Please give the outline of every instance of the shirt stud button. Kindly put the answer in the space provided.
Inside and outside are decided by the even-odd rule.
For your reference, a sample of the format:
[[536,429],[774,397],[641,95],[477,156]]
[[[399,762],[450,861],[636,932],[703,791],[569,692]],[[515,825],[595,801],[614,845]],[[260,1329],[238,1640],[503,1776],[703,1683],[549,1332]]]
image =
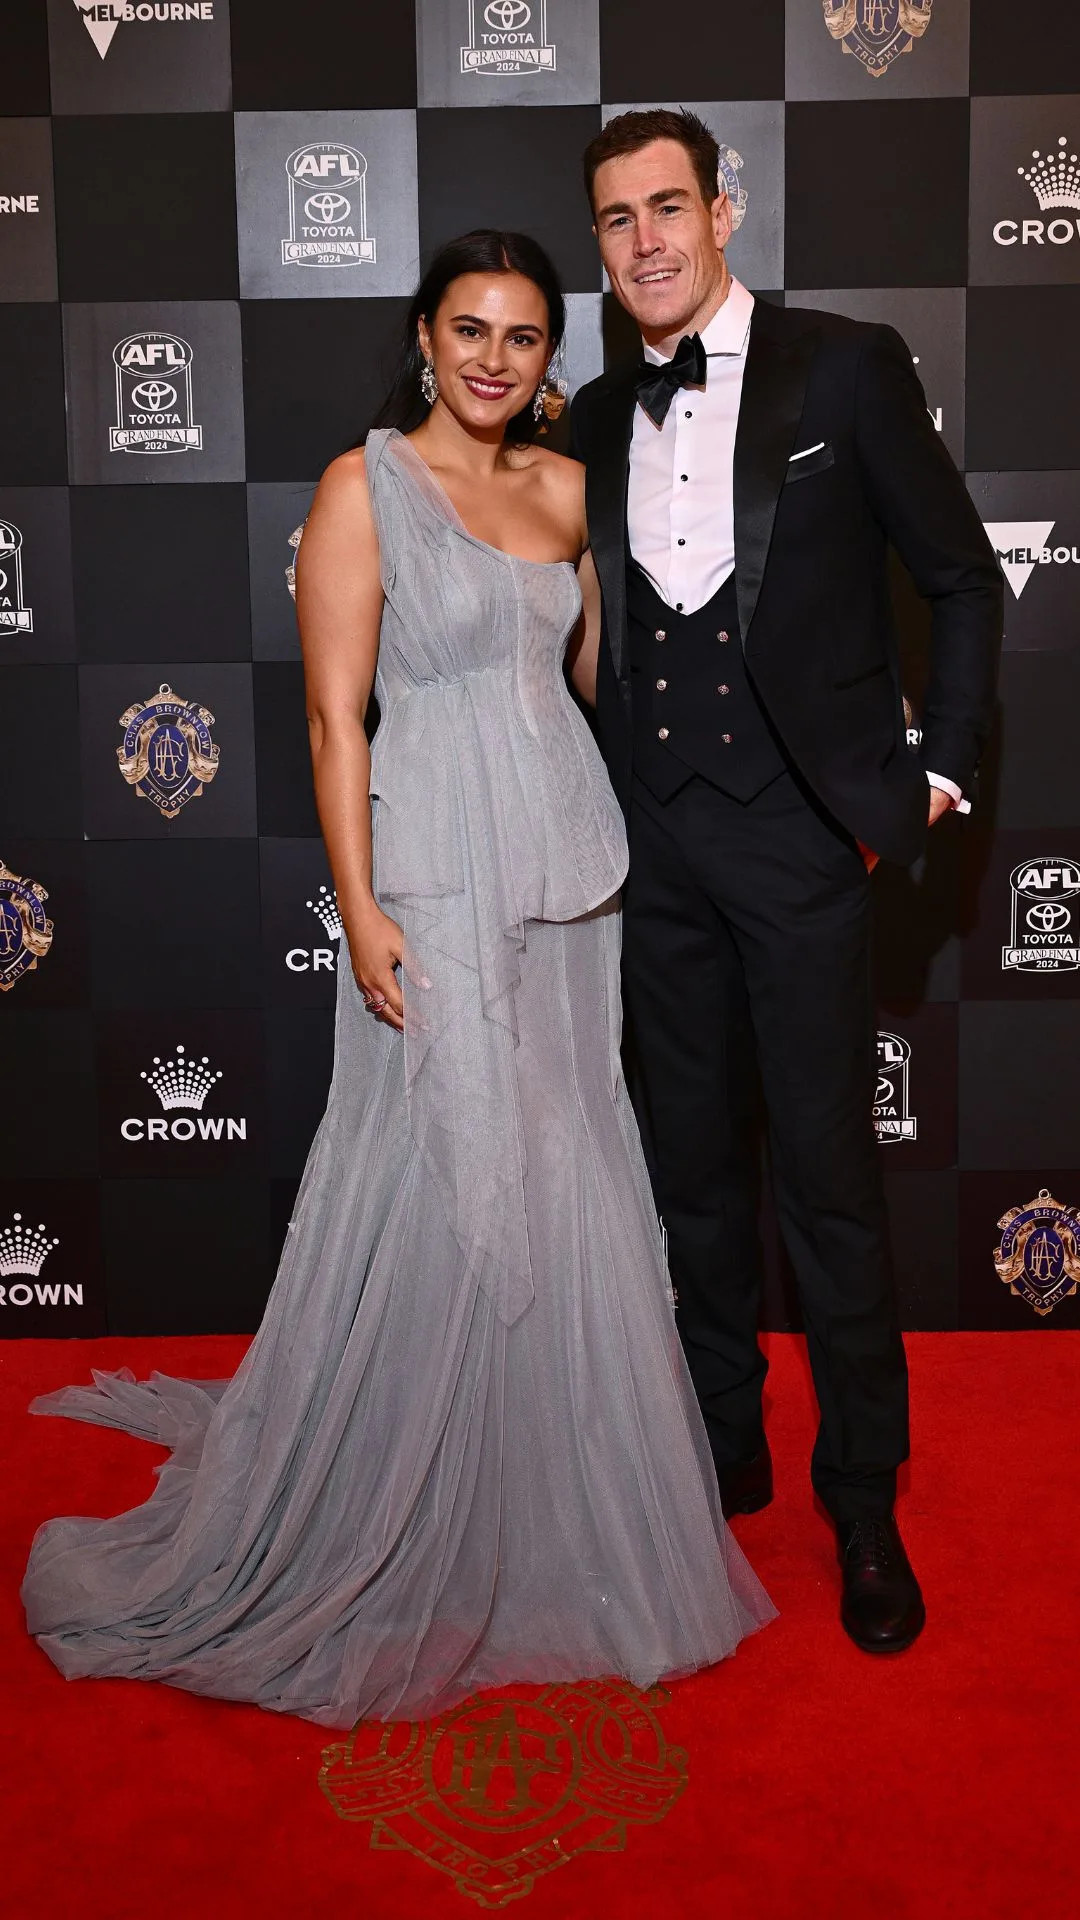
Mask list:
[[656,681],[656,689],[661,692],[665,691],[667,687],[667,682],[665,678],[661,678]]
[[665,741],[669,736],[669,728],[663,727],[658,730],[658,737],[661,741]]
[[681,612],[683,609],[683,603],[679,602],[680,603],[676,603],[676,610]]
[[729,635],[726,630],[722,630],[717,633],[717,639],[722,643],[726,643],[729,639]]
[[685,418],[689,419],[693,418],[692,411],[686,410],[684,414]]
[[659,642],[666,640],[666,631],[658,628],[655,632],[655,639]]
[[680,475],[680,480],[684,483],[688,481],[688,477],[685,473]]
[[717,688],[718,693],[725,696],[729,694],[730,690],[729,686],[726,684],[720,684]]
[[678,546],[683,547],[686,543],[685,538],[680,537],[677,542]]
[[725,732],[722,736],[723,744],[732,744],[733,740],[733,736],[729,733]]

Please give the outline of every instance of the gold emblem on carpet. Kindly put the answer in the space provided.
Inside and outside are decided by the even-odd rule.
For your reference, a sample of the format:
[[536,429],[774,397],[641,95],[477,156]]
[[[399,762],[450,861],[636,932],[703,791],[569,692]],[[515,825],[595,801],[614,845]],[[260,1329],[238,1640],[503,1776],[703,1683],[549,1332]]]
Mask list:
[[656,1713],[668,1696],[658,1687],[647,1694],[616,1680],[487,1693],[426,1724],[360,1722],[347,1739],[324,1750],[319,1784],[341,1819],[370,1823],[372,1848],[409,1851],[452,1879],[459,1892],[486,1908],[499,1908],[530,1893],[539,1878],[585,1852],[623,1850],[630,1827],[656,1823],[668,1814],[686,1785],[686,1751],[668,1746]]

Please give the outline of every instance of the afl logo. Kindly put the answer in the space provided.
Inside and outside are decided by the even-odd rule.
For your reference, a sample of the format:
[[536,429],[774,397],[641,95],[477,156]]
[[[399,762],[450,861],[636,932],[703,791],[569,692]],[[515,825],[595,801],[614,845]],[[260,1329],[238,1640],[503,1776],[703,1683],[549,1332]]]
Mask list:
[[311,143],[292,152],[286,162],[289,198],[289,237],[282,240],[282,264],[331,268],[376,262],[376,241],[367,234],[366,184],[367,160],[359,151],[341,143]]
[[526,0],[489,0],[480,12],[480,0],[468,0],[469,45],[461,47],[461,72],[514,75],[557,70],[556,46],[549,40],[547,18],[548,0],[537,0],[534,7]]
[[1080,864],[1059,857],[1025,861],[1012,870],[1010,943],[1002,949],[1002,970],[1053,972],[1076,970],[1080,967]]
[[187,341],[166,332],[144,331],[127,336],[113,348],[117,419],[109,434],[110,451],[153,455],[202,450],[202,428],[193,422],[192,379],[193,350]]
[[915,1140],[917,1133],[917,1120],[910,1114],[909,1095],[910,1044],[903,1036],[880,1030],[877,1035],[877,1061],[878,1075],[874,1098],[873,1117],[878,1140],[884,1143]]
[[0,521],[0,631],[31,633],[33,629],[32,609],[26,606],[23,591],[22,560],[23,535],[11,522]]

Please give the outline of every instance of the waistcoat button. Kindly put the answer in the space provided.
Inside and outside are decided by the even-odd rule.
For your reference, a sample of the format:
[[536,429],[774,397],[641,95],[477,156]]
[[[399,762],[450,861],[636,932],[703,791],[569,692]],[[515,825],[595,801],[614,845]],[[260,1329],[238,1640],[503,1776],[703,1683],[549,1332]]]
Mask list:
[[733,736],[729,733],[725,732],[722,736],[723,744],[732,744]]
[[669,736],[669,729],[665,727],[661,727],[658,732],[658,737],[661,741],[665,741]]
[[657,629],[654,636],[659,643],[666,639],[666,634],[665,630]]
[[665,691],[667,687],[667,682],[665,678],[661,678],[656,681],[656,689],[661,692]]
[[728,695],[730,691],[728,684],[720,684],[717,688],[718,693],[721,695]]
[[729,635],[726,630],[722,630],[717,633],[717,640],[725,644],[729,639]]

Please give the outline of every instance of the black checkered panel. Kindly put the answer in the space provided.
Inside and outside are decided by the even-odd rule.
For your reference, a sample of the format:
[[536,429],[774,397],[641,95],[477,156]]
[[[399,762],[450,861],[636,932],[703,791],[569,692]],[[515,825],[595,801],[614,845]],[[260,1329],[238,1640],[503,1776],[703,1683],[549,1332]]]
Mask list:
[[[420,265],[444,239],[479,223],[527,227],[553,253],[568,289],[571,386],[636,344],[605,290],[580,183],[580,149],[607,117],[634,104],[690,104],[715,128],[737,223],[730,264],[760,296],[893,323],[917,360],[930,411],[988,526],[1008,583],[1001,716],[972,818],[942,823],[919,870],[877,874],[880,1041],[876,1108],[906,1324],[934,1328],[1080,1325],[1067,1238],[1044,1229],[1047,1202],[1080,1203],[1080,1124],[1071,1068],[1080,1038],[1080,796],[1073,770],[1080,667],[1080,13],[1001,0],[857,0],[854,16],[827,0],[417,0],[416,8],[361,0],[27,0],[6,22],[0,76],[0,756],[0,1334],[244,1330],[257,1324],[329,1075],[339,923],[312,800],[298,644],[283,572],[322,467],[362,433],[381,392]],[[915,708],[925,660],[926,614],[898,569],[895,598]],[[1006,1216],[1046,1191],[1021,1268],[995,1256]],[[775,1247],[766,1313],[772,1325],[798,1324],[789,1276]],[[159,772],[189,756],[179,791],[139,757],[149,725]]]

